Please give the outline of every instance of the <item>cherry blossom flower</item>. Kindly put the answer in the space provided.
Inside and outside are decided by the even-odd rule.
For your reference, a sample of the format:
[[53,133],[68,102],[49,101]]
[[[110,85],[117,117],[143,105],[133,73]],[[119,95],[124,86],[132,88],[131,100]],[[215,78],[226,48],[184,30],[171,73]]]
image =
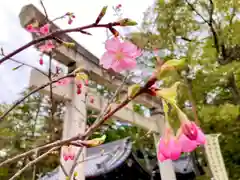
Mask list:
[[74,79],[70,77],[68,77],[63,79],[62,79],[57,82],[56,83],[57,86],[67,85]]
[[115,7],[118,9],[119,9],[123,6],[120,4],[119,4]]
[[62,153],[63,151],[63,158],[65,161],[70,160],[74,160],[75,156],[75,153],[73,148],[71,147],[73,146],[63,146]]
[[39,49],[41,52],[47,52],[47,53],[51,52],[54,47],[55,49],[55,46],[51,40],[47,41],[46,40],[45,44],[40,46]]
[[114,38],[107,40],[105,45],[105,49],[107,50],[103,55],[100,60],[100,64],[103,65],[104,68],[108,69],[112,68],[115,72],[120,72],[124,70],[129,70],[135,68],[137,63],[136,62],[136,58],[140,56],[141,54],[141,52],[135,45],[128,41],[121,42],[119,38],[115,37]]
[[28,24],[26,28],[28,32],[35,33],[39,32],[40,31],[36,28],[32,26],[34,25],[30,24],[29,25]]
[[39,32],[44,35],[45,35],[49,34],[49,30],[50,32],[49,27],[51,25],[48,24],[46,24],[40,28]]
[[181,154],[181,150],[182,148],[180,143],[176,137],[174,136],[173,131],[167,121],[166,125],[165,130],[163,137],[161,137],[159,142],[158,149],[158,157],[159,161],[163,161],[169,159],[173,160],[177,160],[180,156]]
[[193,141],[186,137],[186,135],[182,133],[181,127],[178,131],[178,136],[177,136],[180,143],[182,147],[182,152],[190,152],[194,151],[197,147],[198,144],[194,141]]
[[184,113],[179,109],[177,109],[179,118],[181,122],[181,126],[178,133],[179,141],[182,145],[182,151],[185,152],[190,152],[194,150],[198,145],[202,145],[206,143],[206,138],[204,134],[200,128],[195,123],[195,122],[190,121]]
[[39,60],[39,64],[42,65],[43,65],[43,60],[42,56]]

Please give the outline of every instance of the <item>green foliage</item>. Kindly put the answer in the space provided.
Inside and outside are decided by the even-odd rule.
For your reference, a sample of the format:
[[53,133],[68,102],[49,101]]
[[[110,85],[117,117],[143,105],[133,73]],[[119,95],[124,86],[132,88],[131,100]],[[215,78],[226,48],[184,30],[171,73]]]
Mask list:
[[[240,5],[239,1],[233,0],[226,1],[216,0],[196,0],[192,1],[186,0],[172,0],[168,1],[156,0],[154,6],[146,12],[143,25],[145,32],[135,33],[131,35],[131,40],[139,46],[149,50],[159,48],[167,51],[161,59],[178,59],[185,58],[189,69],[185,69],[180,72],[176,72],[163,79],[163,86],[168,87],[178,80],[183,83],[179,88],[178,99],[178,103],[185,111],[188,115],[190,119],[195,119],[191,110],[191,103],[192,99],[189,95],[189,88],[197,107],[198,117],[201,122],[202,127],[206,133],[222,133],[220,140],[222,151],[228,172],[230,180],[238,180],[240,177],[239,169],[240,165],[239,152],[240,133],[239,129],[240,109],[240,82],[240,66],[240,42],[239,29],[240,20],[238,14],[240,9]],[[170,120],[175,128],[176,125],[176,112],[171,111]],[[155,32],[152,27],[155,27]]]
[[[4,120],[0,122],[0,149],[2,156],[0,156],[0,161],[2,161],[17,154],[23,153],[24,152],[35,147],[39,146],[60,138],[62,130],[62,124],[60,120],[62,117],[61,103],[58,103],[57,111],[54,116],[54,118],[52,121],[50,110],[49,101],[48,97],[42,96],[38,94],[28,98],[25,102],[16,107]],[[33,174],[33,170],[32,167],[27,170],[19,178],[23,180],[26,179],[30,179],[34,176],[41,173],[45,173],[52,170],[58,165],[59,159],[59,152],[56,151],[48,156],[48,158],[38,162],[36,168],[36,174]],[[17,171],[25,166],[29,161],[33,160],[34,156],[25,157],[17,161],[0,168],[0,179],[2,180],[9,179]],[[8,109],[10,105],[0,105],[0,112],[4,112]],[[38,156],[42,154],[43,152],[38,152]]]

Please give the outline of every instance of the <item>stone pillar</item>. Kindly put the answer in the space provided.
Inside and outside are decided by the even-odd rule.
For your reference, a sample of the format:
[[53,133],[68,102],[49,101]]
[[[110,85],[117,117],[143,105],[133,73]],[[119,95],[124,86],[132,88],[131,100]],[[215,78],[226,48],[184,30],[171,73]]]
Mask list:
[[[167,160],[163,162],[158,161],[159,171],[160,169],[161,180],[176,180],[176,176],[173,165],[171,160]],[[160,137],[163,134],[164,130],[164,117],[160,114],[155,114],[157,115],[152,115],[156,121],[156,124],[159,130],[160,134],[160,135],[154,134],[154,138],[156,149],[158,148],[158,144]]]
[[[85,99],[86,88],[83,83],[81,94],[77,94],[77,88],[74,82],[73,84],[69,84],[66,88],[70,88],[71,90],[69,96],[73,98],[71,98],[71,102],[66,102],[66,109],[63,126],[63,139],[66,139],[74,136],[80,133],[84,133],[86,124],[86,110],[87,112],[85,101],[84,103]],[[75,178],[78,180],[85,180],[84,169],[83,163],[78,164],[73,172],[77,172],[78,176]],[[73,161],[71,160],[65,161],[64,162],[63,157],[61,152],[61,162],[68,174],[74,162],[74,159]],[[84,148],[78,160],[76,161],[83,161],[86,153],[85,152],[86,149]],[[60,169],[59,180],[64,180],[66,179],[64,174],[61,168]],[[80,148],[78,147],[73,147],[77,155],[77,151],[78,152]]]

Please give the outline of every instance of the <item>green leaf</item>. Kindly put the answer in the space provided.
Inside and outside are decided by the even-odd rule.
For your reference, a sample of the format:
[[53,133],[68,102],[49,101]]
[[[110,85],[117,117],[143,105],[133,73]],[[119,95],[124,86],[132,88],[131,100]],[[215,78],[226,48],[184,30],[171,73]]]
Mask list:
[[130,97],[130,98],[135,96],[139,91],[141,87],[140,84],[135,84],[131,86],[128,88],[128,97]]
[[106,139],[106,135],[105,134],[99,138],[95,138],[91,140],[84,141],[83,144],[89,147],[94,147],[102,144],[102,142],[103,144]]
[[181,60],[174,59],[173,60],[169,60],[165,63],[159,68],[158,67],[157,73],[157,77],[159,80],[165,76],[169,71],[173,71],[174,70],[179,69],[185,66],[185,59],[179,59]]
[[125,18],[117,22],[118,24],[119,22],[120,26],[133,26],[137,25],[137,22],[132,20],[128,18]]
[[180,83],[181,82],[177,82],[169,88],[164,88],[160,90],[159,89],[156,93],[158,97],[162,98],[169,103],[173,105],[177,104],[176,103],[177,91],[178,86]]

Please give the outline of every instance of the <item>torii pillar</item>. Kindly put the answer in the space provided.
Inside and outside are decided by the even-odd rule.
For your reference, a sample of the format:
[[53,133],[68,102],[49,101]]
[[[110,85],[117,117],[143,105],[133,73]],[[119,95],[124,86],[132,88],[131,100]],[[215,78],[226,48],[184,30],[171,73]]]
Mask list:
[[[62,139],[66,139],[75,136],[79,134],[83,134],[86,126],[87,112],[85,100],[86,87],[82,85],[82,93],[77,95],[77,91],[75,83],[71,84],[69,84],[68,87],[64,87],[69,89],[70,94],[68,94],[71,100],[70,104],[69,101],[66,104],[66,110],[64,118],[63,131]],[[74,172],[77,172],[77,177],[74,177],[78,180],[83,180],[85,179],[84,170],[84,163],[80,163],[75,167]],[[70,173],[70,171],[73,165],[75,160],[73,161],[65,161],[63,160],[62,151],[61,153],[61,158],[60,160],[67,173]],[[78,161],[84,161],[85,153],[85,147],[77,160]],[[61,169],[59,176],[59,179],[62,180],[66,179],[66,176]],[[78,147],[73,147],[76,154],[77,156],[77,152],[81,149]],[[75,107],[79,108],[78,109],[77,111]]]

